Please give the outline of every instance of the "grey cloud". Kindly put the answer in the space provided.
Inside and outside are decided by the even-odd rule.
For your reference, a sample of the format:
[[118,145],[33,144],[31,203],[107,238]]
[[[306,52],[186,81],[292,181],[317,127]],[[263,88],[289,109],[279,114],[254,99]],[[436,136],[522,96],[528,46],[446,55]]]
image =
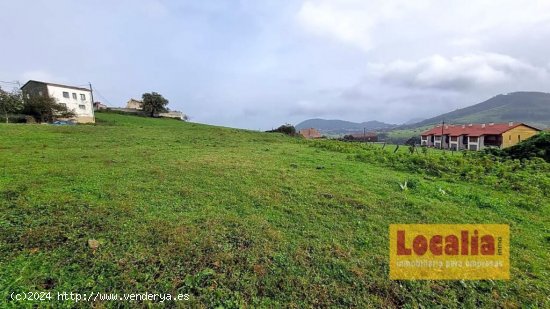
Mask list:
[[410,87],[444,89],[462,91],[482,87],[500,85],[519,79],[548,79],[548,72],[544,69],[536,67],[506,55],[490,53],[475,54],[451,57],[436,55],[416,61],[396,61],[385,64],[370,64],[374,74],[386,82]]

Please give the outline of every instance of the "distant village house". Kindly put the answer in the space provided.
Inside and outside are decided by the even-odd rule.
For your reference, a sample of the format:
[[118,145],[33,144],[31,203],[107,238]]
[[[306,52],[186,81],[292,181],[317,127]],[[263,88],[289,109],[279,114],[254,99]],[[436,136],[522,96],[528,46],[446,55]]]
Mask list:
[[304,138],[308,139],[321,138],[322,136],[320,132],[316,129],[314,128],[310,128],[306,129],[303,129],[299,131],[299,134],[303,136]]
[[100,102],[94,102],[94,109],[95,111],[100,110],[104,110],[108,109],[108,106]]
[[136,100],[132,98],[127,102],[126,107],[126,108],[131,109],[142,110],[142,101]]
[[378,136],[376,132],[359,132],[357,133],[352,133],[344,136],[344,140],[356,141],[369,142],[378,142]]
[[[185,116],[182,112],[176,111],[165,111],[167,112],[162,112],[157,114],[158,117],[171,118],[182,120],[186,120],[188,119],[186,115]],[[125,110],[134,110],[139,111],[143,110],[143,105],[142,107],[143,102],[132,98],[127,102]]]
[[455,150],[481,150],[488,147],[504,148],[512,146],[537,134],[541,130],[522,123],[508,122],[510,123],[467,124],[461,125],[439,125],[421,134],[421,145],[431,147]]
[[76,115],[74,120],[79,123],[95,123],[94,109],[92,102],[92,93],[90,89],[79,87],[51,83],[32,80],[30,80],[21,87],[23,96],[27,98],[31,96],[48,96],[54,98],[59,104],[64,105]]

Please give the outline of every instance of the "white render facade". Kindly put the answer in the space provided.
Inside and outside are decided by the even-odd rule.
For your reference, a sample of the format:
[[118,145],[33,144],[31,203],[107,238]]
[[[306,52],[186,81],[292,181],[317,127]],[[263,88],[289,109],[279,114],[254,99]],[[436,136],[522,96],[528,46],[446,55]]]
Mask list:
[[29,81],[21,88],[24,96],[38,95],[41,96],[46,95],[55,99],[58,103],[66,106],[70,110],[74,112],[76,116],[74,120],[80,123],[94,123],[95,119],[92,98],[92,93],[89,89],[64,85],[49,83],[34,81]]

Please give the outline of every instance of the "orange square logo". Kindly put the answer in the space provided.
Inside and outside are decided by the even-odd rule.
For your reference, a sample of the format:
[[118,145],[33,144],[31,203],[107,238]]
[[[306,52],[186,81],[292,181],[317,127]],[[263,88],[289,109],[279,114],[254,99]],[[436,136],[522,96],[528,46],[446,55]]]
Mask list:
[[390,280],[479,280],[483,279],[504,280],[510,279],[509,251],[510,247],[509,226],[501,224],[391,224],[390,229]]

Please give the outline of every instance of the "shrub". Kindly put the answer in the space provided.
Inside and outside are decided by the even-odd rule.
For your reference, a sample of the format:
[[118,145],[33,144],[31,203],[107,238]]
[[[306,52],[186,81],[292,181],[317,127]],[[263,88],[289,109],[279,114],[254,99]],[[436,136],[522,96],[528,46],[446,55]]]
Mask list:
[[295,127],[289,124],[284,124],[286,125],[282,125],[276,129],[267,131],[265,132],[274,133],[282,133],[287,135],[294,136],[296,135],[296,131]]
[[481,152],[463,152],[464,156],[445,156],[441,155],[427,156],[419,154],[392,153],[375,146],[367,146],[336,141],[315,141],[311,146],[332,151],[355,154],[348,157],[352,159],[367,163],[378,163],[399,170],[438,177],[451,181],[459,180],[479,183],[491,186],[496,189],[509,190],[514,190],[526,193],[534,197],[544,198],[550,194],[550,164],[539,158],[517,160],[499,156],[496,152],[487,153]]
[[507,156],[513,159],[520,159],[541,158],[550,163],[550,132],[542,132],[518,144],[503,150],[496,154],[502,156]]

